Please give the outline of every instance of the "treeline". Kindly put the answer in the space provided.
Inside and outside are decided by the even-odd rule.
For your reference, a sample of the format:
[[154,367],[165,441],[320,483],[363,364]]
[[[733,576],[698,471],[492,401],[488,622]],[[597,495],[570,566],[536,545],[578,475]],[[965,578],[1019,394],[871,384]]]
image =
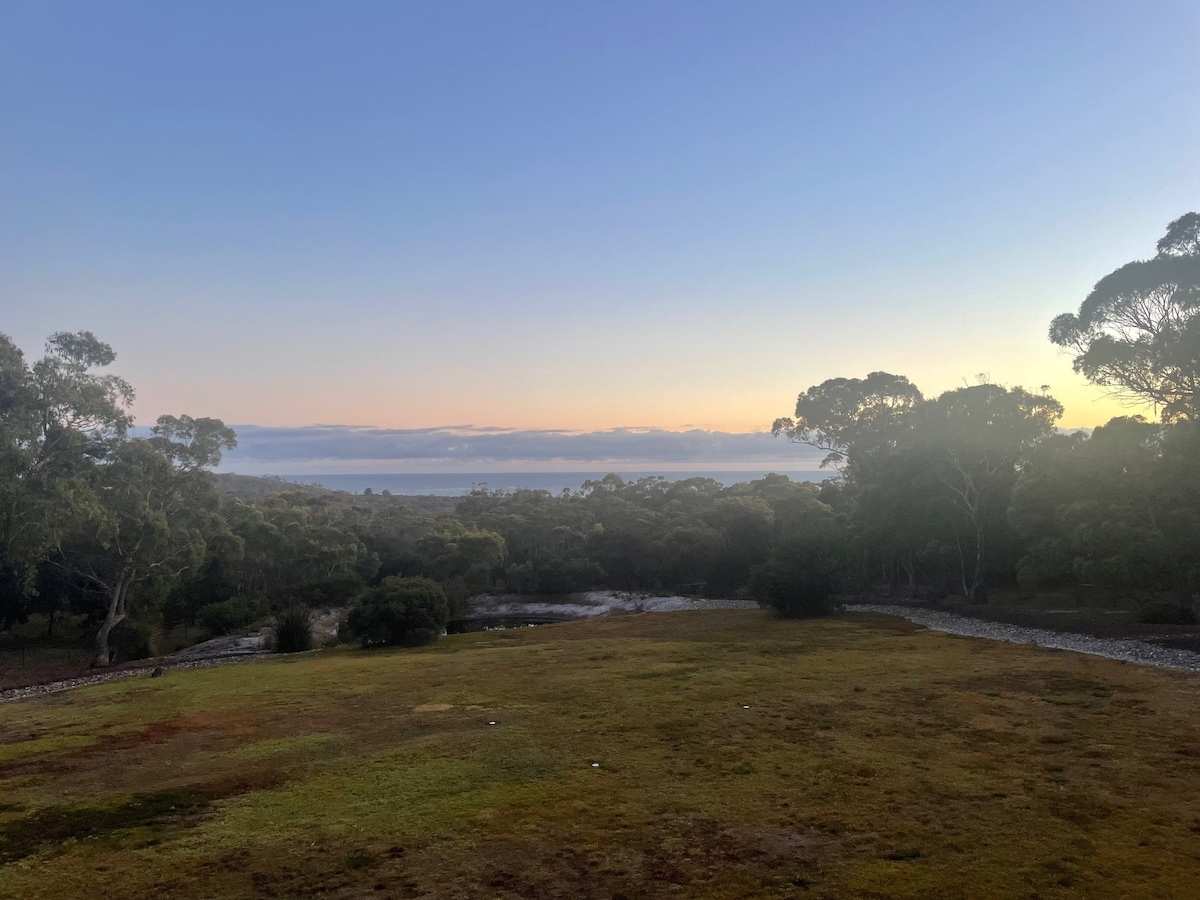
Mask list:
[[[758,567],[789,564],[784,548],[804,533],[821,533],[832,548],[844,528],[817,488],[776,476],[729,488],[705,478],[672,483],[654,477],[627,484],[614,474],[565,496],[536,491],[475,492],[449,514],[408,498],[335,492],[275,480],[216,477],[210,471],[237,439],[219,419],[163,416],[145,438],[130,433],[133,387],[105,371],[116,358],[111,348],[88,332],[53,334],[41,359],[29,363],[10,339],[0,336],[0,627],[7,630],[38,614],[51,632],[58,616],[83,617],[95,640],[96,665],[156,651],[152,635],[198,627],[207,635],[230,632],[293,606],[345,606],[360,597],[374,612],[353,617],[367,642],[433,631],[479,592],[561,593],[603,587],[631,590],[679,590],[720,595],[746,589]],[[418,606],[441,609],[431,620],[409,614]],[[426,578],[437,590],[406,580]]]
[[614,474],[570,492],[477,490],[447,513],[445,503],[376,495],[352,495],[267,480],[223,477],[222,489],[210,471],[237,440],[219,419],[161,416],[147,438],[130,436],[132,386],[106,371],[116,356],[90,332],[54,334],[42,358],[30,363],[10,339],[0,334],[0,631],[41,614],[49,631],[62,612],[84,617],[95,638],[97,665],[111,664],[114,632],[125,656],[151,653],[151,635],[199,625],[207,634],[235,630],[281,609],[356,604],[351,620],[364,644],[427,640],[476,593],[493,591],[548,595],[597,588],[753,597],[789,616],[828,612],[833,594],[879,587],[916,596],[959,595],[986,603],[990,589],[1112,591],[1169,599],[1187,616],[1200,582],[1200,214],[1173,221],[1151,260],[1130,263],[1100,281],[1076,312],[1054,319],[1050,339],[1075,353],[1075,369],[1095,383],[1160,410],[1160,422],[1122,417],[1091,433],[1060,433],[1061,405],[1045,391],[982,383],[928,398],[905,377],[881,372],[826,381],[799,394],[793,416],[775,421],[774,433],[824,449],[839,477],[817,486],[775,475],[729,488],[709,479],[624,481]]
[[133,387],[105,371],[116,358],[111,348],[88,332],[53,334],[41,359],[30,363],[8,337],[0,338],[0,630],[41,615],[50,634],[61,616],[82,617],[95,639],[95,664],[166,650],[152,637],[196,627],[205,635],[227,633],[300,605],[311,608],[359,603],[349,622],[365,643],[428,639],[479,592],[562,593],[605,587],[642,591],[677,590],[717,596],[745,590],[760,569],[793,565],[796,557],[782,548],[819,532],[835,548],[844,527],[817,487],[774,476],[729,488],[707,478],[671,483],[652,477],[627,484],[614,474],[557,497],[543,491],[475,492],[445,513],[446,501],[337,492],[270,479],[215,476],[210,471],[236,442],[234,432],[217,419],[162,416],[145,438],[130,433]]
[[1161,420],[1154,424],[1139,416],[1117,418],[1092,433],[1061,434],[1056,427],[1063,407],[1045,392],[980,383],[927,399],[905,378],[877,371],[864,379],[832,379],[799,395],[793,417],[776,420],[774,432],[825,450],[843,477],[837,507],[849,515],[848,537],[864,570],[913,595],[956,593],[986,603],[990,586],[1007,585],[1030,593],[1049,588],[1174,597],[1180,618],[1190,619],[1194,594],[1200,589],[1200,215],[1191,212],[1170,224],[1152,259],[1129,263],[1099,281],[1076,312],[1060,315],[1051,323],[1050,341],[1074,353],[1074,368],[1089,380],[1138,405],[1157,408]]

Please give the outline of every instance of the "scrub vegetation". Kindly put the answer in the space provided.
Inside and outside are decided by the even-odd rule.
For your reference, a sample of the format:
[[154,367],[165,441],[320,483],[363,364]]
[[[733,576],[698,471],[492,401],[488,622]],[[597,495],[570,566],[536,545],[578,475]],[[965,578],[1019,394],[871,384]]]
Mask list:
[[450,636],[433,648],[333,652],[121,681],[0,707],[0,897],[43,898],[94,895],[122,898],[221,896],[540,897],[959,897],[1188,896],[1200,877],[1200,731],[1195,720],[1200,683],[1191,676],[1035,648],[954,638],[884,617],[859,616],[783,622],[763,610],[632,615],[553,626]]

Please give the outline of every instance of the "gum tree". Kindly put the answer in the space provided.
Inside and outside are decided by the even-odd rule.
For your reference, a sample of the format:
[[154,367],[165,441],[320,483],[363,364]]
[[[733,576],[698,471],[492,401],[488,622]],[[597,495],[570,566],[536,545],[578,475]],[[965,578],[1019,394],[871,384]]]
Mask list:
[[219,498],[206,469],[219,463],[222,450],[236,446],[235,434],[219,420],[162,417],[154,429],[154,437],[123,442],[102,465],[93,466],[87,485],[96,500],[81,519],[54,530],[55,561],[79,587],[99,601],[103,617],[96,636],[95,666],[108,666],[113,661],[108,641],[113,629],[127,618],[139,591],[151,594],[182,574],[196,570],[204,563],[210,542],[228,531],[219,509]]
[[1200,419],[1200,214],[1191,212],[1170,223],[1153,259],[1128,263],[1100,280],[1075,313],[1059,314],[1051,324],[1049,335],[1051,342],[1074,352],[1074,369],[1095,383],[1132,402],[1150,404],[1159,411],[1163,422]]
[[44,357],[30,365],[8,335],[0,334],[0,573],[16,595],[26,596],[33,592],[36,572],[54,549],[58,531],[76,521],[97,516],[99,500],[89,485],[89,475],[122,444],[131,421],[127,411],[135,393],[128,383],[114,374],[103,372],[117,357],[110,346],[86,332],[53,334],[48,340]]
[[864,378],[834,378],[809,388],[798,396],[794,416],[776,419],[772,427],[772,433],[828,452],[821,466],[832,466],[852,481],[868,481],[873,462],[893,448],[908,428],[907,415],[923,401],[921,391],[905,377],[877,371]]

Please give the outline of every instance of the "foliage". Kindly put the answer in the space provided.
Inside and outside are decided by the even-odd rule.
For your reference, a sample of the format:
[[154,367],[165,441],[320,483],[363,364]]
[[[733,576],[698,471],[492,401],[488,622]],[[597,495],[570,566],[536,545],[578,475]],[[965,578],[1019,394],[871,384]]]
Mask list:
[[[923,581],[931,595],[942,595],[954,582],[971,601],[986,602],[989,580],[1012,570],[1017,545],[1005,515],[1020,465],[1031,450],[1054,433],[1054,424],[1062,414],[1062,405],[1045,393],[984,383],[950,391],[929,400],[906,378],[876,371],[864,379],[835,378],[800,393],[796,419],[777,419],[774,432],[829,450],[843,477],[842,489],[828,488],[828,499],[842,508],[850,528],[849,543],[867,554],[842,552],[844,561],[854,557],[883,574],[893,590],[903,578],[915,597]],[[766,573],[783,571],[784,561],[777,559],[759,574],[759,590],[770,582]],[[823,589],[819,580],[806,589],[806,595],[819,594]]]
[[899,436],[907,430],[907,414],[924,400],[921,391],[905,377],[877,371],[863,379],[851,378],[830,379],[801,393],[796,401],[795,418],[781,418],[774,421],[772,432],[829,452],[822,465],[832,465],[844,470],[869,465],[871,458],[892,448]]
[[1030,590],[1061,584],[1102,587],[1128,593],[1143,592],[1173,594],[1178,606],[1189,607],[1200,584],[1200,549],[1194,537],[1200,530],[1200,425],[1189,423],[1166,425],[1148,423],[1139,417],[1121,417],[1094,431],[1090,438],[1081,434],[1059,436],[1045,442],[1027,461],[1014,488],[1009,516],[1027,549],[1017,566],[1024,587]]
[[30,365],[9,337],[0,333],[0,569],[26,594],[33,593],[38,567],[53,555],[57,532],[77,521],[91,519],[99,513],[100,502],[87,482],[87,475],[123,441],[131,420],[127,412],[134,390],[116,375],[99,373],[116,359],[112,348],[88,332],[58,333],[47,339],[45,357]]
[[196,616],[196,624],[216,635],[226,635],[244,628],[263,618],[268,612],[267,605],[261,597],[253,596],[239,596],[206,605],[200,608]]
[[833,611],[832,597],[839,575],[845,571],[848,562],[844,529],[832,511],[813,497],[795,497],[780,511],[779,536],[767,559],[752,570],[750,586],[751,592],[761,605],[771,607],[783,618],[802,618],[826,615]]
[[146,659],[159,655],[154,629],[147,623],[126,619],[114,633],[114,660],[120,662]]
[[85,591],[95,596],[104,617],[97,634],[97,665],[108,665],[107,638],[112,629],[130,614],[131,604],[139,594],[162,595],[180,575],[200,569],[210,541],[223,533],[227,527],[219,512],[219,502],[205,471],[192,467],[176,468],[176,457],[163,452],[163,444],[137,438],[119,445],[104,466],[96,466],[88,473],[87,486],[98,501],[86,519],[54,528],[56,555],[51,560]]
[[113,349],[89,332],[53,334],[46,343],[46,356],[29,366],[7,335],[0,338],[0,581],[5,584],[6,605],[14,603],[15,585],[27,599],[38,594],[48,566],[59,570],[68,591],[97,617],[96,664],[110,664],[109,633],[130,615],[134,603],[153,600],[172,589],[180,576],[198,568],[210,541],[224,531],[216,497],[204,469],[219,462],[221,451],[235,445],[234,434],[217,420],[161,417],[150,439],[127,439],[133,390],[120,376],[100,372],[115,360]]
[[1163,422],[1200,419],[1200,215],[1191,212],[1171,223],[1153,259],[1128,263],[1100,280],[1076,313],[1064,313],[1053,320],[1050,330],[1051,342],[1074,351],[1074,368],[1091,381],[1139,403],[1151,403],[1160,410]]
[[307,607],[293,603],[276,613],[272,625],[272,649],[277,653],[293,653],[307,651],[313,649],[313,627],[312,614]]
[[418,646],[435,642],[445,629],[449,614],[449,607],[445,593],[439,585],[430,579],[389,577],[384,579],[380,585],[365,592],[350,610],[344,627],[348,634],[358,639],[364,647],[385,645]]

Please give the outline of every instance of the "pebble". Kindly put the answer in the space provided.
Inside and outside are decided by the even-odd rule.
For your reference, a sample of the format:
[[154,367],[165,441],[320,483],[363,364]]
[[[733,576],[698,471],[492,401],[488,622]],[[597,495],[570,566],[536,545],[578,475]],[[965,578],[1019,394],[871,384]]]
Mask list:
[[1080,634],[988,622],[951,613],[896,605],[862,604],[848,604],[843,608],[849,612],[880,613],[900,617],[934,630],[961,636],[976,637],[1089,654],[1146,666],[1194,672],[1200,672],[1200,653],[1161,647],[1146,641],[1098,638]]

